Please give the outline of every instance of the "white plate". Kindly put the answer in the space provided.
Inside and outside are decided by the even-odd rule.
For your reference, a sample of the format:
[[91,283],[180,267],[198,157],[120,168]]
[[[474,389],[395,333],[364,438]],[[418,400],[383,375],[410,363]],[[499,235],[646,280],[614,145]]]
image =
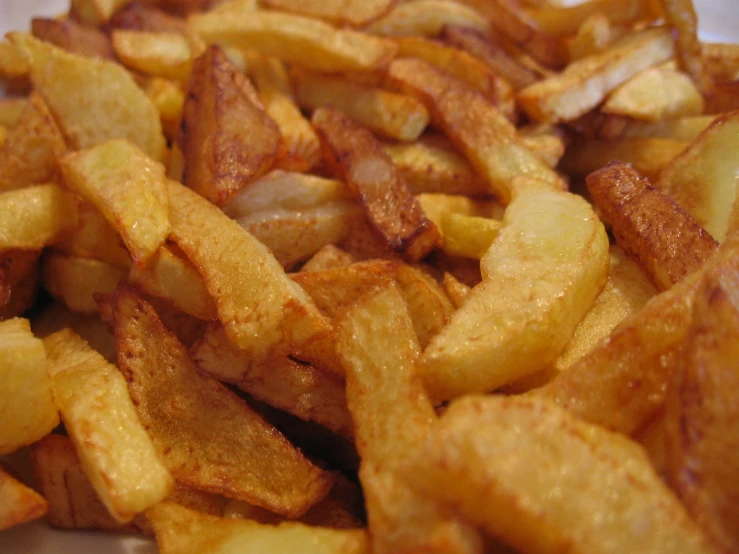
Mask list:
[[[37,522],[15,528],[0,534],[0,554],[34,554],[38,553],[69,554],[154,554],[156,549],[152,542],[135,537],[120,537],[99,533],[54,531],[42,523]],[[735,0],[694,0],[700,16],[700,29],[703,40],[712,41],[739,41],[739,12],[736,8]],[[13,30],[28,30],[31,16],[54,16],[67,10],[68,0],[0,0],[0,34]],[[16,465],[27,466],[23,459],[18,459]],[[565,3],[571,4],[578,1],[567,0]]]

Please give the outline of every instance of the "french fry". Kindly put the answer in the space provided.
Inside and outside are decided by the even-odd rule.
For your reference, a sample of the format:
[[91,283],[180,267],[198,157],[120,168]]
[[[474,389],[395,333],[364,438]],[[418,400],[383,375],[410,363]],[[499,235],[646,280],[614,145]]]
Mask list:
[[299,272],[308,272],[319,271],[341,267],[349,265],[356,261],[352,255],[333,245],[327,245],[314,254],[301,268]]
[[674,28],[676,32],[675,43],[675,53],[681,68],[689,74],[701,92],[709,93],[712,87],[711,75],[706,72],[702,57],[701,46],[697,36],[698,22],[692,0],[661,0],[661,5],[666,23]]
[[49,508],[46,500],[33,490],[11,476],[4,468],[0,465],[0,530],[5,530],[15,526],[44,516]]
[[145,74],[182,81],[186,80],[190,74],[193,58],[188,40],[182,34],[128,30],[114,30],[111,37],[112,47],[118,57],[125,66]]
[[152,103],[126,70],[112,62],[87,58],[66,52],[59,48],[43,42],[29,35],[11,32],[10,39],[26,56],[31,66],[31,76],[35,87],[44,98],[61,130],[74,149],[83,149],[98,145],[112,139],[126,138],[154,160],[162,161],[167,150],[158,114]]
[[35,18],[31,20],[31,29],[34,36],[44,41],[60,47],[69,52],[93,58],[115,60],[115,55],[111,46],[110,40],[101,30],[80,24],[71,19],[59,20],[55,19]]
[[170,215],[173,227],[171,236],[202,275],[207,289],[215,301],[218,315],[232,341],[258,358],[288,354],[293,348],[310,342],[329,332],[331,327],[302,289],[289,281],[282,268],[266,248],[216,207],[194,192],[179,184],[170,181],[168,185],[171,209]]
[[458,309],[463,305],[471,289],[470,287],[461,282],[455,277],[451,273],[445,272],[444,277],[443,284],[445,292],[452,302],[455,308]]
[[570,35],[575,33],[587,19],[596,14],[601,14],[614,24],[621,25],[633,23],[639,20],[643,21],[653,20],[661,15],[654,2],[639,0],[594,0],[566,7],[558,6],[549,6],[532,10],[529,13],[536,22],[536,26],[540,31],[554,35]]
[[[2,98],[0,101],[0,123],[7,127],[13,127],[19,119],[28,101],[26,98]],[[0,44],[4,44],[1,41]]]
[[[0,42],[0,81],[5,86],[8,93],[13,93],[20,94],[27,93],[30,86],[29,74],[30,70],[30,66],[25,57],[19,49],[9,42],[2,40]],[[0,122],[4,122],[1,114],[0,116]]]
[[738,162],[733,154],[737,146],[737,134],[739,130],[739,112],[733,112],[716,118],[712,124],[676,158],[664,168],[656,185],[660,189],[673,196],[680,206],[688,212],[719,242],[723,242],[727,234],[729,216],[734,202],[736,186],[736,173],[739,169]]
[[45,246],[58,242],[74,229],[77,223],[76,201],[71,194],[55,184],[41,184],[0,193],[0,212],[3,216],[0,220],[0,252],[12,249],[39,250]]
[[[184,108],[185,98],[185,93],[175,81],[155,77],[148,80],[145,90],[159,112],[163,130],[168,139],[175,141],[179,136],[182,113]],[[170,152],[168,166],[172,166],[175,146]],[[180,181],[181,177],[173,180]],[[178,151],[180,147],[176,147]]]
[[43,99],[37,92],[33,92],[29,98],[17,123],[12,127],[0,152],[0,191],[23,187],[28,185],[45,183],[53,181],[58,177],[57,160],[66,150],[65,142]]
[[[452,404],[408,465],[403,474],[417,490],[433,499],[446,502],[490,534],[522,552],[562,552],[568,549],[602,553],[623,551],[666,552],[678,546],[682,552],[704,553],[711,550],[703,534],[651,467],[648,459],[640,447],[626,438],[580,420],[554,404],[540,399],[494,396],[470,397]],[[634,521],[644,521],[650,531],[634,527]],[[531,459],[539,460],[537,464],[528,464]],[[563,491],[580,491],[569,495]]]
[[631,77],[648,68],[666,61],[673,56],[672,38],[667,28],[652,28],[627,35],[605,52],[581,59],[569,65],[565,72],[536,83],[518,92],[518,101],[526,113],[534,120],[548,122],[570,121],[586,113],[599,104],[612,91]]
[[260,0],[263,5],[270,8],[299,14],[328,21],[335,24],[347,24],[351,26],[362,26],[382,16],[391,9],[398,0],[309,0],[305,1],[295,0]]
[[398,177],[394,165],[377,140],[365,129],[337,110],[329,108],[321,108],[313,113],[312,122],[321,139],[325,156],[336,172],[344,179],[360,200],[370,221],[392,248],[402,253],[411,261],[419,261],[437,246],[440,238],[438,230],[425,216],[420,205]]
[[5,454],[36,441],[51,431],[59,422],[59,415],[53,399],[51,386],[47,373],[47,360],[42,341],[33,336],[28,320],[16,318],[0,322],[0,345],[1,357],[0,376],[4,393],[1,405],[3,415],[0,432],[0,453]]
[[488,29],[489,23],[484,17],[471,8],[455,2],[449,2],[442,0],[417,0],[413,2],[401,3],[393,8],[388,14],[370,24],[366,29],[370,33],[386,36],[418,36],[435,37],[439,35],[445,26],[454,25],[473,29],[484,32]]
[[94,27],[107,22],[116,11],[131,1],[129,0],[71,0],[71,10],[80,20],[86,24]]
[[86,474],[96,491],[114,519],[123,523],[131,520],[135,515],[165,498],[173,488],[173,478],[160,460],[148,435],[138,418],[123,378],[115,367],[107,362],[72,331],[67,329],[45,337],[44,342],[50,364],[49,370],[54,397],[69,435],[74,443]]
[[649,122],[626,119],[615,116],[607,117],[603,127],[599,132],[603,138],[615,140],[621,138],[638,137],[665,138],[680,141],[689,142],[694,140],[716,119],[714,115],[679,118],[672,120],[665,120],[657,122]]
[[601,12],[596,12],[585,19],[579,26],[575,35],[569,45],[570,57],[570,62],[592,55],[597,54],[607,49],[618,36],[616,31],[609,18]]
[[739,385],[737,366],[735,362],[739,353],[735,337],[739,331],[739,282],[736,272],[724,269],[706,272],[695,298],[693,309],[693,321],[687,333],[684,350],[668,389],[665,418],[665,434],[667,446],[667,462],[670,482],[690,514],[703,529],[719,551],[729,552],[739,546],[739,535],[733,521],[739,502],[739,492],[733,476],[739,466],[736,447],[739,441],[736,425],[736,405],[734,401]]
[[293,71],[292,76],[298,104],[305,109],[312,111],[327,105],[343,111],[346,115],[376,133],[392,139],[411,142],[417,139],[424,130],[430,118],[425,107],[413,97],[355,83],[341,77],[327,76],[301,71]]
[[[177,481],[191,487],[246,501],[285,515],[297,517],[326,495],[332,484],[330,476],[310,463],[302,454],[223,385],[199,372],[183,345],[165,328],[152,308],[129,286],[121,284],[114,295],[115,332],[119,366],[126,380],[139,417],[151,436],[156,450]],[[200,416],[205,412],[210,415],[206,420]],[[168,360],[164,367],[161,360]]]
[[556,188],[565,188],[563,181],[557,174],[542,163],[522,144],[513,125],[500,114],[493,105],[463,83],[441,72],[421,60],[399,59],[392,63],[388,71],[389,78],[395,85],[416,95],[425,103],[431,114],[433,123],[444,130],[455,145],[468,159],[473,166],[486,181],[492,193],[505,203],[511,200],[513,178],[520,175],[538,178]]
[[658,290],[666,290],[687,275],[700,267],[715,254],[718,244],[697,222],[692,216],[678,206],[672,198],[651,186],[649,182],[628,165],[612,164],[588,176],[587,183],[591,198],[605,220],[609,221],[617,242],[626,253],[640,265]]
[[96,147],[69,154],[59,161],[65,185],[97,207],[111,225],[117,230],[135,262],[144,265],[166,240],[170,230],[168,193],[165,182],[164,167],[148,157],[134,145],[124,140],[111,140]]
[[286,13],[244,10],[235,10],[227,13],[213,13],[190,16],[188,25],[208,43],[219,43],[252,49],[263,55],[273,56],[285,61],[319,71],[333,72],[340,71],[364,71],[382,67],[392,59],[398,48],[391,41],[355,31],[339,29],[320,21]]
[[275,122],[270,119],[259,102],[256,92],[246,77],[237,70],[219,47],[213,46],[195,60],[183,114],[183,132],[179,142],[185,158],[184,183],[216,204],[223,205],[237,192],[269,171],[280,154],[281,144],[280,132]]
[[418,369],[433,400],[450,399],[470,392],[486,392],[541,369],[553,361],[570,339],[576,327],[606,283],[608,268],[608,241],[603,227],[588,204],[579,197],[532,184],[520,191],[508,207],[499,236],[480,262],[484,282],[470,292],[463,306],[453,314],[449,324],[433,339],[419,360]]
[[555,131],[550,132],[545,124],[543,127],[535,126],[528,128],[520,128],[519,131],[523,143],[530,150],[544,163],[551,168],[555,170],[566,150],[565,139]]
[[[414,369],[420,350],[403,298],[395,285],[385,286],[369,293],[356,303],[337,324],[339,351],[346,369],[347,387],[347,400],[354,424],[358,451],[362,459],[359,472],[367,506],[370,533],[375,552],[481,552],[481,539],[475,530],[458,517],[413,492],[398,472],[399,467],[424,440],[435,417],[433,408]],[[382,314],[383,324],[377,319]]]

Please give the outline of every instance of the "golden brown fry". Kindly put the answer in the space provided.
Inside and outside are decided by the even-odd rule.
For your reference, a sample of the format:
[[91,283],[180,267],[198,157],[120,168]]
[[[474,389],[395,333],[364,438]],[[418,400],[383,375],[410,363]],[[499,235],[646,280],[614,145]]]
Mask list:
[[576,34],[571,41],[569,46],[570,54],[570,62],[604,51],[618,38],[618,33],[607,16],[600,12],[596,12],[585,19],[579,26]]
[[29,98],[16,124],[10,129],[4,145],[0,149],[0,191],[53,181],[58,177],[57,160],[66,150],[65,142],[41,95],[34,91]]
[[736,425],[738,414],[736,398],[739,393],[739,343],[736,338],[739,334],[739,273],[720,268],[706,273],[695,298],[692,323],[686,337],[684,349],[668,390],[665,425],[669,479],[680,499],[720,552],[731,552],[739,548],[739,531],[735,524],[735,515],[739,509],[739,487],[735,478],[739,467],[739,431]]
[[183,129],[180,144],[186,161],[184,183],[214,203],[224,205],[231,196],[270,170],[280,153],[281,143],[280,131],[274,121],[270,119],[259,102],[255,91],[246,77],[236,69],[218,46],[211,46],[204,54],[195,60],[183,114]]
[[313,115],[312,122],[321,139],[326,159],[332,166],[335,172],[343,178],[359,198],[370,220],[392,248],[402,253],[412,261],[419,261],[439,244],[440,235],[435,225],[426,218],[420,205],[408,189],[398,178],[395,166],[372,134],[339,111],[331,108],[319,108]]
[[151,436],[157,451],[177,481],[192,487],[243,500],[292,517],[297,517],[326,495],[332,484],[331,476],[313,465],[279,433],[254,412],[237,396],[215,380],[200,373],[182,344],[163,326],[156,313],[129,285],[121,284],[114,295],[115,331],[119,366],[126,379],[140,418]]
[[299,14],[328,21],[335,24],[346,24],[359,27],[367,24],[381,17],[389,11],[398,0],[260,0],[261,4],[270,8]]
[[184,81],[188,78],[192,66],[193,56],[189,42],[185,36],[177,33],[152,32],[132,30],[113,30],[111,38],[113,49],[123,65],[131,69],[144,74]]
[[138,87],[130,74],[121,66],[113,62],[87,58],[67,52],[28,35],[13,32],[10,36],[13,43],[24,52],[31,66],[31,74],[34,85],[44,98],[71,147],[81,149],[92,147],[112,139],[126,138],[154,160],[162,161],[166,153],[166,145],[157,111],[145,93]]
[[656,10],[653,2],[641,0],[592,0],[565,7],[553,6],[529,11],[540,31],[554,35],[570,35],[575,33],[588,18],[596,14],[601,14],[614,24],[621,25],[633,23],[639,20],[648,21],[658,18],[661,14]]
[[705,553],[711,551],[703,534],[652,468],[643,450],[629,439],[578,419],[553,403],[540,399],[494,396],[469,397],[452,404],[402,474],[421,492],[437,500],[444,501],[489,533],[519,551],[536,553],[577,551],[603,554],[621,552],[666,552]]
[[82,25],[71,19],[60,20],[56,19],[33,18],[31,22],[32,35],[44,41],[56,45],[71,53],[93,58],[115,60],[115,55],[111,46],[110,39],[101,31],[95,28]]
[[278,12],[243,10],[236,10],[226,13],[213,13],[191,16],[189,26],[208,43],[216,42],[254,50],[261,54],[276,57],[282,60],[319,71],[333,72],[342,71],[365,71],[383,67],[393,58],[398,47],[391,41],[360,32],[336,28],[321,21],[296,15]]
[[47,513],[48,507],[47,501],[33,490],[14,478],[0,464],[0,531],[16,526],[41,517]]
[[704,65],[700,43],[697,36],[698,26],[698,21],[693,4],[693,0],[661,0],[665,22],[676,30],[675,45],[675,53],[680,66],[693,80],[695,84],[702,93],[707,94],[712,90],[712,80]]
[[318,271],[337,268],[347,266],[357,261],[347,252],[336,246],[332,245],[327,245],[314,254],[301,268],[299,272],[307,272]]
[[[30,73],[30,65],[20,50],[12,44],[4,40],[0,40],[0,82],[5,86],[6,92],[16,94],[22,94],[27,93],[30,86],[29,71]],[[0,123],[7,124],[0,114]]]
[[610,223],[617,242],[626,253],[640,265],[658,290],[666,290],[687,275],[700,267],[715,254],[718,244],[698,223],[692,216],[678,206],[672,198],[652,187],[648,181],[628,165],[613,164],[588,176],[586,181],[592,200],[603,216]]
[[518,93],[518,101],[526,113],[534,120],[548,122],[570,121],[586,113],[602,102],[606,95],[631,77],[650,67],[666,61],[673,55],[673,46],[669,28],[651,28],[625,36],[605,52],[581,59],[569,65],[565,72],[531,85]]
[[399,467],[422,444],[435,418],[432,405],[414,368],[420,349],[402,295],[393,284],[379,287],[359,300],[337,324],[339,351],[346,369],[348,405],[353,419],[358,450],[362,460],[359,473],[365,496],[374,553],[409,552],[481,553],[481,538],[473,528],[451,513],[410,490],[405,479],[398,474]]
[[28,101],[27,98],[20,97],[18,98],[0,98],[0,124],[1,124],[9,128],[14,126],[19,119]]
[[450,273],[446,272],[445,271],[443,285],[446,293],[452,302],[455,308],[459,309],[464,303],[471,289],[471,288],[460,281]]
[[464,154],[490,187],[490,191],[505,203],[511,201],[513,177],[522,176],[534,177],[546,182],[556,189],[565,188],[565,184],[557,174],[541,162],[522,143],[514,127],[492,104],[466,85],[420,60],[398,59],[391,64],[388,73],[390,80],[397,86],[416,95],[425,103],[431,114],[434,124],[443,129],[458,149]]
[[71,0],[71,12],[84,23],[90,26],[96,27],[107,22],[116,11],[120,8],[131,2],[131,0]]
[[485,18],[473,9],[462,4],[440,0],[417,0],[401,3],[386,15],[365,28],[370,33],[388,36],[419,36],[434,37],[439,35],[446,26],[455,25],[484,32],[488,29],[489,23]]
[[289,354],[293,349],[317,339],[329,332],[331,327],[302,289],[290,281],[279,264],[266,248],[217,208],[196,193],[177,183],[169,182],[172,228],[172,238],[201,273],[209,292],[215,301],[219,318],[231,340],[241,348],[249,351],[257,358],[264,359],[282,354]]

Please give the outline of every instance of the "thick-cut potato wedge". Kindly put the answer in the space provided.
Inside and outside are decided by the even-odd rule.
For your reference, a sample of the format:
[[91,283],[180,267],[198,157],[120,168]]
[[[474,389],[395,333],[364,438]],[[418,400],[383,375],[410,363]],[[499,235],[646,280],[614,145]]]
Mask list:
[[679,156],[674,159],[662,172],[656,186],[674,197],[680,206],[690,213],[718,242],[723,242],[727,234],[728,220],[733,205],[737,187],[736,177],[739,171],[739,161],[735,154],[739,145],[739,112],[733,112],[719,117]]
[[315,132],[296,104],[293,95],[291,82],[283,64],[278,59],[265,56],[251,55],[248,62],[248,72],[255,83],[259,98],[269,116],[279,126],[286,152],[286,157],[278,161],[280,167],[297,171],[307,171],[320,161],[320,142]]
[[395,285],[390,284],[369,293],[357,302],[337,324],[339,351],[345,365],[347,384],[347,400],[354,424],[357,448],[362,459],[359,474],[365,496],[374,553],[418,552],[473,553],[482,551],[481,538],[474,529],[452,513],[414,493],[397,471],[425,439],[435,418],[433,407],[414,368],[420,349],[403,298]]
[[181,34],[130,30],[114,30],[111,37],[113,49],[118,57],[125,66],[145,74],[183,81],[189,76],[193,58],[190,46],[186,37]]
[[33,490],[11,476],[4,468],[0,465],[0,531],[13,527],[44,516],[48,510],[48,504],[46,500]]
[[703,534],[652,468],[643,450],[627,438],[579,420],[553,403],[539,399],[495,396],[465,398],[453,404],[432,431],[403,474],[418,490],[434,499],[445,501],[489,533],[521,552],[586,552],[606,554],[625,552],[664,552],[705,553],[711,551]]
[[638,20],[653,20],[660,15],[659,10],[655,9],[654,2],[641,0],[592,0],[565,7],[561,6],[549,6],[532,10],[528,13],[536,22],[537,28],[546,33],[554,35],[567,35],[574,34],[588,18],[596,14],[601,14],[615,24],[623,25],[636,22]]
[[565,189],[565,184],[557,174],[537,159],[535,155],[524,146],[513,125],[489,102],[463,83],[420,60],[401,59],[393,62],[388,71],[389,79],[399,87],[416,95],[425,103],[431,114],[433,123],[444,130],[455,145],[464,154],[490,187],[490,191],[505,203],[511,201],[513,179],[518,176],[526,176],[541,179],[557,189]]
[[675,44],[676,56],[680,65],[691,77],[700,91],[707,94],[712,89],[712,80],[704,65],[700,43],[698,39],[698,21],[692,0],[661,0],[665,22],[676,30]]
[[184,183],[219,206],[225,204],[232,195],[263,175],[271,169],[280,153],[281,145],[280,132],[276,124],[265,112],[251,83],[228,59],[219,47],[211,46],[204,54],[195,60],[190,81],[189,90],[183,113],[183,131],[179,142],[186,161]]
[[12,249],[37,250],[61,240],[77,226],[77,203],[73,195],[55,184],[42,184],[0,193],[0,231],[0,252]]
[[215,554],[225,554],[236,551],[246,554],[261,554],[267,552],[301,552],[307,554],[369,554],[369,547],[366,532],[362,530],[343,530],[314,527],[300,523],[286,522],[277,525],[263,524],[248,520],[220,518],[188,509],[171,502],[164,502],[146,512],[153,526],[161,554],[198,554],[206,551]]
[[96,27],[107,22],[118,9],[131,2],[131,0],[71,0],[71,10],[81,21],[90,26]]
[[439,35],[445,26],[454,25],[473,29],[484,32],[488,29],[489,23],[483,16],[470,7],[454,2],[443,0],[418,0],[411,2],[401,3],[386,15],[368,26],[366,30],[372,33],[387,36],[420,36],[435,37]]
[[216,42],[254,50],[262,54],[276,57],[284,61],[320,71],[334,72],[341,71],[364,71],[382,67],[392,59],[398,47],[391,41],[355,31],[336,28],[321,21],[287,13],[244,10],[235,10],[227,13],[209,13],[191,16],[188,24],[208,43]]
[[151,306],[127,284],[121,284],[114,295],[115,331],[119,366],[126,380],[140,419],[150,435],[159,454],[177,481],[191,487],[243,500],[291,517],[299,516],[328,493],[332,483],[330,476],[312,464],[276,430],[248,407],[240,398],[214,379],[199,372],[184,346],[164,326]]
[[568,147],[559,166],[560,170],[573,175],[583,177],[602,168],[612,162],[619,162],[632,165],[636,171],[648,178],[652,182],[656,182],[659,178],[661,172],[679,155],[686,149],[689,142],[670,138],[636,137],[630,137],[615,141],[594,139],[577,139]]
[[118,230],[134,261],[144,265],[164,242],[170,232],[169,205],[164,167],[126,140],[112,140],[95,147],[70,154],[59,160],[65,185],[97,207],[112,226]]
[[331,327],[302,289],[288,279],[280,265],[265,247],[217,208],[196,193],[177,183],[169,182],[169,189],[173,239],[203,276],[206,287],[216,303],[218,315],[230,339],[241,348],[262,359],[281,354],[289,354],[294,348],[312,341],[329,332]]
[[5,454],[36,441],[51,431],[59,422],[59,415],[53,399],[51,386],[47,373],[47,360],[42,341],[33,336],[28,320],[15,318],[0,323],[0,387],[3,391],[0,411],[3,415],[0,421],[0,454]]
[[390,158],[370,132],[350,119],[340,111],[325,107],[314,111],[312,122],[321,139],[325,157],[336,173],[342,177],[358,197],[370,221],[392,248],[402,253],[411,261],[419,261],[438,245],[440,237],[437,227],[426,218],[420,205],[410,191],[399,179],[395,167]]
[[152,442],[138,418],[124,379],[116,368],[88,346],[86,342],[67,328],[49,336],[44,341],[50,364],[49,372],[55,401],[60,411],[66,429],[76,448],[84,469],[94,488],[114,519],[120,522],[130,521],[135,515],[165,498],[171,492],[174,482],[172,477],[160,460]]
[[569,65],[564,72],[534,84],[520,91],[518,95],[519,104],[533,120],[548,122],[570,121],[586,113],[603,101],[607,94],[636,74],[650,67],[669,60],[673,54],[672,36],[667,28],[650,28],[624,37],[606,51],[579,60]]
[[126,276],[126,270],[104,262],[90,258],[75,257],[55,252],[49,252],[43,257],[42,272],[42,282],[47,291],[56,299],[68,307],[71,311],[83,313],[97,313],[97,303],[92,296],[97,293],[109,294],[113,293],[120,280]]
[[216,320],[216,308],[213,299],[208,292],[198,271],[187,259],[177,255],[170,247],[162,246],[145,267],[133,266],[128,275],[128,281],[150,295],[168,300],[174,307],[186,313],[203,320]]
[[648,181],[628,165],[612,164],[588,176],[586,181],[591,198],[604,220],[610,222],[614,237],[625,253],[639,264],[659,290],[666,290],[687,275],[700,267],[715,254],[718,244],[697,222],[692,216],[678,206],[674,199],[651,186]]
[[42,97],[34,91],[29,98],[17,123],[10,129],[4,145],[0,149],[0,191],[54,181],[58,174],[57,160],[66,150],[65,142]]
[[632,117],[636,119],[652,121],[688,116],[696,116],[702,114],[704,109],[704,101],[701,94],[687,75],[672,68],[665,66],[647,69],[635,76],[612,92],[601,108],[601,112]]
[[736,425],[739,415],[736,397],[739,392],[739,342],[735,339],[739,333],[739,273],[725,269],[706,272],[695,299],[693,310],[693,321],[687,334],[678,369],[668,388],[665,422],[669,479],[686,508],[721,552],[730,552],[739,548],[739,530],[735,524],[739,506],[739,487],[735,478],[739,467],[739,430]]
[[327,245],[314,254],[300,269],[300,272],[311,272],[337,268],[346,266],[356,262],[355,258],[349,253],[334,245]]
[[581,197],[532,185],[517,194],[506,211],[503,226],[492,246],[481,260],[482,284],[473,289],[462,307],[453,314],[450,323],[432,340],[419,361],[419,371],[433,400],[449,399],[470,392],[487,392],[545,367],[561,352],[606,282],[608,270],[608,239],[602,224]]
[[424,130],[430,118],[425,107],[413,97],[355,83],[344,78],[299,71],[293,71],[292,76],[297,101],[300,106],[311,111],[327,105],[343,111],[349,117],[376,133],[392,139],[411,142],[417,139]]
[[666,388],[680,353],[683,340],[690,324],[695,294],[702,275],[713,268],[724,267],[729,271],[739,271],[739,252],[735,244],[725,243],[716,256],[706,262],[702,268],[687,277],[668,290],[651,299],[641,311],[627,318],[593,349],[548,384],[532,393],[552,399],[581,418],[628,435],[638,433],[648,426],[664,407]]
[[60,20],[56,19],[33,18],[31,22],[32,35],[42,40],[60,47],[69,52],[92,58],[115,60],[115,55],[111,46],[110,40],[103,32],[98,29],[80,24],[71,19]]
[[145,93],[138,87],[130,74],[121,66],[112,62],[87,58],[66,52],[59,48],[43,42],[29,35],[11,33],[10,37],[13,43],[24,52],[31,66],[31,75],[34,85],[44,98],[66,138],[74,149],[88,148],[116,138],[125,138],[155,160],[162,161],[166,154],[166,145],[157,111]]
[[347,24],[353,26],[363,26],[381,17],[390,10],[397,0],[260,0],[261,4],[269,8],[300,14],[310,17],[325,20],[337,24]]

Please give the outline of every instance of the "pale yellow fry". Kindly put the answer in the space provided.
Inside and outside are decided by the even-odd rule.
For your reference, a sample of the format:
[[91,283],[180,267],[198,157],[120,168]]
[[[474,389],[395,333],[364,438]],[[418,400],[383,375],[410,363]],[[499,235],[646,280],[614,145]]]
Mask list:
[[607,94],[633,76],[650,67],[668,60],[673,54],[673,42],[668,28],[651,28],[625,37],[604,52],[583,58],[573,63],[562,73],[531,85],[519,92],[518,97],[521,106],[531,118],[539,121],[550,122],[570,121],[586,113],[599,104]]
[[184,81],[188,76],[191,68],[193,56],[188,40],[184,35],[175,33],[152,32],[133,30],[114,30],[111,36],[113,50],[124,65],[134,70],[150,75]]
[[145,264],[165,241],[171,229],[169,218],[169,204],[164,166],[149,158],[140,150],[128,141],[119,139],[109,141],[96,147],[67,155],[59,162],[66,186],[96,206],[118,231],[136,263]]
[[107,362],[73,331],[67,329],[51,335],[43,340],[51,364],[49,370],[54,396],[66,428],[78,451],[84,470],[101,499],[115,519],[122,522],[129,521],[138,513],[164,499],[172,490],[174,481],[158,457],[153,444],[139,420],[124,379],[116,367]]
[[234,11],[226,14],[213,13],[190,16],[189,25],[208,43],[220,43],[254,50],[261,54],[274,56],[285,61],[317,70],[331,72],[375,69],[384,65],[396,54],[397,46],[390,41],[359,32],[336,28],[321,21],[287,13],[273,12]]
[[501,232],[481,261],[483,282],[471,291],[463,306],[453,314],[450,323],[432,340],[419,361],[419,370],[430,394],[436,400],[447,399],[471,392],[486,392],[541,369],[553,361],[570,339],[577,326],[605,284],[608,272],[608,239],[603,226],[588,203],[578,196],[544,188],[521,190],[507,208]]
[[35,441],[47,434],[59,423],[58,411],[54,402],[48,372],[47,358],[42,341],[33,336],[28,320],[15,318],[0,323],[0,388],[3,392],[0,398],[0,454],[6,454]]
[[416,455],[404,474],[418,490],[436,499],[446,501],[462,514],[520,552],[539,553],[589,552],[595,554],[619,554],[625,552],[706,554],[712,551],[701,532],[654,470],[642,449],[627,438],[579,420],[553,403],[537,399],[495,396],[470,397],[453,404]]
[[482,15],[470,7],[458,3],[445,0],[418,0],[411,2],[401,3],[386,15],[368,26],[366,30],[374,34],[389,36],[421,36],[434,37],[439,35],[445,26],[452,25],[475,29],[484,32],[489,29],[489,23]]

